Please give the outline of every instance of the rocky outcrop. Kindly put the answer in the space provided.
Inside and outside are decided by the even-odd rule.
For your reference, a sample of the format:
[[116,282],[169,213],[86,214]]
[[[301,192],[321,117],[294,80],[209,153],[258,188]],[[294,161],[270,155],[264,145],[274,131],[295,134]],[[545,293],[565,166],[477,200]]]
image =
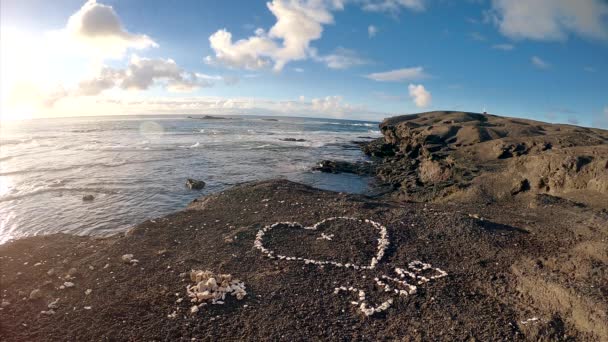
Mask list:
[[289,142],[303,142],[307,141],[307,140],[299,138],[283,138],[278,140]]
[[384,137],[366,145],[362,150],[369,156],[383,158],[378,162],[376,175],[383,181],[396,187],[400,198],[417,201],[458,199],[463,191],[482,193],[493,199],[515,196],[524,193],[548,193],[561,196],[574,195],[577,190],[590,191],[600,197],[608,197],[608,131],[567,125],[551,124],[529,120],[502,117],[494,115],[462,112],[440,111],[399,116],[386,119],[379,126]]
[[344,161],[326,160],[321,160],[317,165],[313,167],[313,171],[319,171],[327,173],[349,173],[361,175],[372,175],[374,172],[374,166],[372,163],[364,162],[359,162],[353,163]]

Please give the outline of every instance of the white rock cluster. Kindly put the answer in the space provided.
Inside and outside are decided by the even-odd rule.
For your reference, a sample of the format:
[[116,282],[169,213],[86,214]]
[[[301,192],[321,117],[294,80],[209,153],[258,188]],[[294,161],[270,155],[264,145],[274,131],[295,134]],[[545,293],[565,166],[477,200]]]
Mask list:
[[[374,269],[378,263],[383,258],[385,251],[389,245],[388,233],[386,227],[377,222],[367,219],[363,220],[352,217],[331,217],[318,222],[312,226],[306,227],[297,222],[277,222],[271,225],[266,226],[259,230],[254,241],[254,247],[261,251],[267,258],[303,262],[306,264],[312,264],[321,266],[326,265],[332,265],[338,267],[352,268],[357,270],[362,269]],[[376,255],[371,260],[370,265],[357,265],[353,263],[341,263],[333,261],[323,261],[299,257],[291,257],[278,254],[264,247],[263,240],[265,234],[276,227],[298,228],[308,230],[317,230],[320,225],[334,220],[347,220],[360,222],[364,222],[370,224],[379,231],[378,245]]]
[[195,314],[202,307],[209,303],[214,304],[224,304],[227,293],[241,300],[246,296],[245,284],[238,279],[233,278],[231,274],[216,274],[207,270],[191,270],[190,277],[195,284],[186,287],[187,294],[190,298],[192,303],[198,303],[191,307],[190,312]]
[[134,259],[134,255],[132,254],[123,254],[121,258],[124,263],[136,265],[139,261],[138,259]]
[[331,241],[334,236],[334,234],[329,234],[321,233],[321,236],[316,239],[319,240],[323,240],[321,239]]
[[[408,268],[413,271],[413,272],[400,268],[395,268],[395,272],[402,278],[408,276],[417,281],[418,285],[424,284],[432,280],[438,279],[447,276],[447,272],[446,272],[438,268],[433,268],[431,264],[425,263],[421,261],[416,260],[408,263]],[[421,275],[417,275],[414,273],[424,272],[422,271],[432,270],[436,272],[436,274],[431,276],[426,277]]]

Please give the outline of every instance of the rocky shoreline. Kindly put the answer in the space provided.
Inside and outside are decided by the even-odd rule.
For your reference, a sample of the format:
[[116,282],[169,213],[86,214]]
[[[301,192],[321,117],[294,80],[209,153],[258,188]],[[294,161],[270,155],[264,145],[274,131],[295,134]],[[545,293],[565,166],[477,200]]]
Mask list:
[[[324,191],[282,180],[248,183],[193,201],[185,210],[137,225],[126,234],[103,239],[60,234],[20,239],[0,246],[2,303],[0,313],[0,336],[7,341],[38,340],[313,340],[574,340],[607,341],[608,335],[608,131],[471,113],[435,112],[387,119],[380,125],[384,138],[361,146],[373,163],[350,165],[327,161],[318,165],[325,172],[368,172],[394,190],[383,196],[371,197]],[[241,300],[228,294],[234,289]]]

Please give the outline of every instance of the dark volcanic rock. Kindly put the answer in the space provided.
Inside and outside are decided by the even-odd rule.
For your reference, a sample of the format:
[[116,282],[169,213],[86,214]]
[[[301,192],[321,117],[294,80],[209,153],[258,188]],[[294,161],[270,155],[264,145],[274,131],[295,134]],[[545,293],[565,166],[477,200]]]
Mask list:
[[84,195],[82,198],[83,201],[92,201],[94,200],[94,196],[91,194],[86,194],[88,195]]
[[199,117],[188,116],[188,118],[194,119],[205,120],[224,120],[228,118],[215,116],[207,115],[203,115],[205,116]]
[[206,184],[204,181],[197,180],[189,178],[186,181],[186,185],[189,189],[194,190],[199,190],[204,188]]
[[366,162],[352,162],[329,160],[322,160],[315,166],[313,168],[314,171],[319,171],[329,173],[349,173],[361,175],[372,175],[374,172],[374,167],[372,163]]
[[303,142],[308,141],[304,139],[288,138],[283,138],[278,140],[289,142]]

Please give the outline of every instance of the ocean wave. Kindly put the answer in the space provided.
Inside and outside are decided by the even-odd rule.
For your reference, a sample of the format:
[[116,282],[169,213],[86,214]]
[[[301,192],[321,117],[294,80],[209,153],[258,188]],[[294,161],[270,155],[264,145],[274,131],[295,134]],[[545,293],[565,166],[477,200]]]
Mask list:
[[142,160],[137,161],[127,160],[122,161],[113,163],[98,163],[78,164],[61,167],[53,168],[39,168],[33,169],[15,170],[0,172],[0,176],[18,175],[25,174],[67,171],[72,170],[84,168],[93,168],[97,167],[104,168],[109,168],[118,167],[126,165],[147,164],[149,163],[164,162],[175,160],[188,158],[188,156],[182,156],[180,157],[162,158]]
[[12,201],[34,196],[52,192],[70,192],[91,193],[111,195],[118,194],[120,193],[120,191],[101,188],[89,187],[76,187],[72,188],[68,187],[42,187],[31,191],[10,195],[0,196],[0,202]]

